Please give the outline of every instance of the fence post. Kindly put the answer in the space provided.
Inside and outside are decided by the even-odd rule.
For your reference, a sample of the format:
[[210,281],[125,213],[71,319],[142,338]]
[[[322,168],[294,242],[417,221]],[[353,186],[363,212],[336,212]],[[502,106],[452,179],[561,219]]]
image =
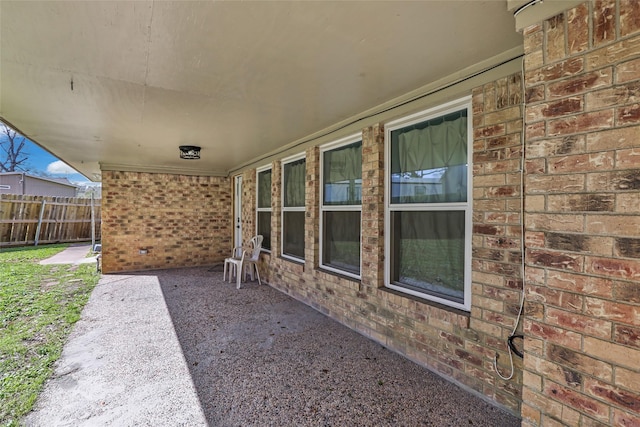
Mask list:
[[91,233],[92,243],[91,250],[93,251],[95,248],[96,241],[95,224],[95,213],[94,196],[92,191],[91,196],[91,227]]
[[37,226],[34,241],[34,246],[38,245],[41,228],[44,212],[45,208],[46,200],[43,199],[41,203],[41,207]]

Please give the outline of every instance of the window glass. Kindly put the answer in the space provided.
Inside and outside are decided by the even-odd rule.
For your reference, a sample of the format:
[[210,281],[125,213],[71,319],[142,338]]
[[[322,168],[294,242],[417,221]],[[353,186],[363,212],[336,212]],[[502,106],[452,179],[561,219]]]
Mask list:
[[271,211],[259,211],[257,214],[257,226],[258,234],[263,236],[262,248],[267,250],[271,250]]
[[393,211],[391,219],[391,232],[392,282],[423,292],[435,295],[461,303],[464,301],[465,231],[465,220],[464,211]]
[[258,234],[263,236],[262,248],[267,251],[271,251],[271,214],[272,210],[271,201],[271,191],[272,173],[271,169],[267,169],[258,172],[257,177],[257,225],[256,230]]
[[361,258],[360,239],[361,211],[325,211],[323,215],[323,264],[340,270],[344,270],[359,275],[360,273],[360,256]]
[[304,259],[304,227],[305,213],[300,211],[285,211],[283,214],[283,254]]
[[386,286],[404,292],[456,308],[470,310],[471,273],[471,221],[472,213],[470,189],[470,141],[468,117],[470,109],[469,101],[458,101],[440,109],[441,114],[425,112],[421,117],[399,120],[397,125],[390,124],[387,128],[387,144],[389,164],[387,179],[388,198],[386,219],[387,229]]
[[270,170],[265,170],[258,173],[258,201],[257,208],[266,208],[271,209],[271,182],[272,180],[271,175],[272,171]]
[[360,137],[355,135],[332,143],[325,148],[321,148],[321,207],[320,224],[321,236],[320,265],[327,269],[356,278],[360,278],[361,264],[361,214],[362,192],[362,141],[357,139]]
[[305,159],[301,159],[296,161],[284,164],[284,207],[305,207]]
[[323,153],[323,203],[326,205],[355,205],[361,203],[362,171],[362,141],[358,142]]
[[463,202],[467,200],[467,149],[468,145],[467,134],[467,109],[403,128],[391,132],[391,204],[421,203]]
[[283,178],[282,195],[283,193],[282,222],[282,255],[286,257],[291,257],[304,260],[305,238],[304,240],[305,222],[305,191],[306,163],[304,158],[284,163],[282,168]]

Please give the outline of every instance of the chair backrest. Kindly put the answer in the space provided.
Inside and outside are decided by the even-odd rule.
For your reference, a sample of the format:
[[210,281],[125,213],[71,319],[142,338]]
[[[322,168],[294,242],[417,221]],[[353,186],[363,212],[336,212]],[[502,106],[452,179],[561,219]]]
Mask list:
[[259,258],[260,253],[263,239],[263,235],[257,235],[250,239],[250,244],[252,248],[251,255],[249,259],[249,260],[253,261],[257,261]]

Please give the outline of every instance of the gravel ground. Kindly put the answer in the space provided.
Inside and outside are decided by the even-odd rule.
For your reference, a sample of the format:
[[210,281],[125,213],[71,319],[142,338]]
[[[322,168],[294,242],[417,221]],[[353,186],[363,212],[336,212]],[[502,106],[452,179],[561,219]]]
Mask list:
[[519,420],[410,361],[388,350],[307,306],[268,286],[259,286],[256,282],[245,284],[239,292],[232,284],[222,282],[219,274],[200,269],[164,271],[159,275],[166,302],[206,416],[211,426],[271,425],[276,426],[306,425],[311,426],[398,426],[520,426]]
[[[83,415],[87,425],[200,425],[202,415],[211,426],[520,426],[520,420],[417,365],[268,286],[248,283],[237,291],[234,284],[222,282],[220,273],[200,268],[161,271],[134,276],[104,276],[87,307],[70,343],[102,327],[99,321],[86,324],[86,316],[96,319],[95,311],[110,311],[110,321],[123,324],[122,333],[140,335],[132,341],[140,343],[144,357],[120,357],[118,374],[110,373],[111,381],[93,382],[94,386],[107,387],[93,403],[81,387],[91,380],[81,379],[84,371],[94,376],[106,375],[92,362],[85,363],[92,369],[78,369],[72,373],[75,382],[62,387],[51,380],[35,414],[28,418],[32,425],[74,425],[73,416]],[[170,372],[170,377],[155,378],[157,385],[166,391],[155,399],[143,393],[138,403],[104,398],[112,390],[135,399],[140,389],[154,388],[147,383],[160,363],[165,365],[161,372]],[[154,295],[160,290],[167,307],[156,296],[147,299],[161,309],[146,308],[139,304],[121,308],[120,293],[136,291]],[[88,408],[105,407],[119,415],[108,417],[109,411],[66,410],[59,405],[73,405],[74,396],[83,396]],[[149,311],[145,328],[126,328],[132,322],[126,310]],[[149,328],[166,330],[159,342],[155,340],[151,352],[144,349],[148,341]],[[120,349],[105,341],[111,347],[99,351],[103,368]],[[52,414],[65,413],[64,422],[50,423]],[[109,301],[94,296],[107,292]]]

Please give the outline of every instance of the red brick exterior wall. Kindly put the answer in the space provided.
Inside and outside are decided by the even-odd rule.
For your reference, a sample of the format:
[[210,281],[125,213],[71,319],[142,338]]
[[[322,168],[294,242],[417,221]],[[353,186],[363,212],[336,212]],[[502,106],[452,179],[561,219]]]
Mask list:
[[362,135],[363,139],[362,154],[363,163],[362,168],[362,239],[362,286],[366,293],[372,294],[374,290],[384,285],[384,179],[384,128],[381,123],[364,129]]
[[256,213],[255,209],[256,203],[256,174],[254,170],[242,173],[242,204],[241,215],[243,242],[247,242],[255,235],[256,225]]
[[526,345],[522,416],[524,425],[609,425],[640,426],[640,69],[640,1],[598,1],[586,3],[525,30],[526,104],[526,290],[528,309],[524,325]]
[[[521,188],[523,90],[521,72],[474,89],[473,94],[474,155],[474,198],[473,209],[474,223],[472,268],[473,272],[471,326],[477,337],[472,343],[477,357],[482,358],[483,366],[471,372],[484,382],[483,392],[500,403],[515,409],[519,407],[522,378],[522,366],[520,358],[514,357],[515,368],[513,378],[506,381],[498,377],[487,361],[499,354],[498,366],[503,376],[510,376],[511,370],[506,340],[513,331],[520,308],[522,289],[522,198]],[[515,341],[520,347],[522,341]]]
[[[473,93],[474,149],[474,205],[472,310],[470,314],[448,309],[384,288],[384,127],[379,123],[363,129],[362,244],[362,277],[360,281],[341,277],[319,269],[319,148],[315,147],[306,150],[306,192],[305,263],[297,263],[280,257],[281,166],[279,160],[272,164],[272,252],[263,256],[262,273],[273,286],[422,365],[439,373],[519,414],[522,376],[521,362],[516,361],[514,379],[504,382],[493,372],[493,358],[497,352],[500,356],[499,363],[506,376],[509,372],[506,340],[515,324],[522,284],[520,269],[521,252],[520,177],[522,114],[522,85],[520,73],[477,88]],[[243,198],[255,210],[255,187],[254,193]],[[256,174],[252,169],[243,179]]]
[[[102,268],[105,273],[191,266],[210,265],[223,260],[231,250],[231,186],[227,177],[205,177],[126,172],[103,171],[102,178],[103,191],[102,238],[103,251]],[[147,249],[147,254],[140,254],[140,249]]]

